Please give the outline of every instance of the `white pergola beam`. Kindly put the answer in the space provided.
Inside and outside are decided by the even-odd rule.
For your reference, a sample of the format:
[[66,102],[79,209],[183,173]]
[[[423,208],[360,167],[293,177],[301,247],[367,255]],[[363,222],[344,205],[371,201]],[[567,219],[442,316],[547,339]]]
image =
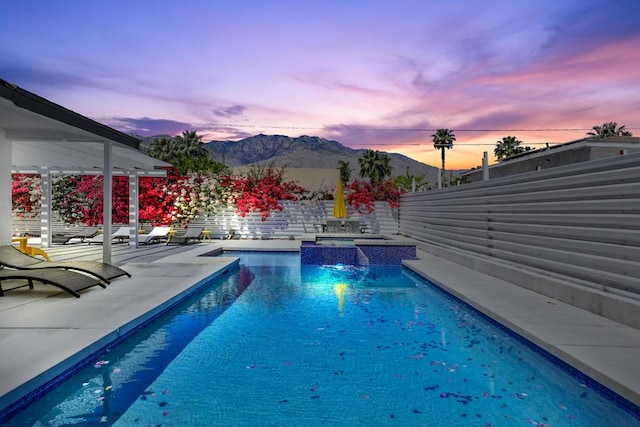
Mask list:
[[[12,148],[12,141],[6,138],[6,132],[0,127],[0,188],[8,189],[8,191],[0,191],[0,216],[4,224],[4,219],[10,219],[12,216],[12,181],[10,163]],[[11,226],[4,226],[0,228],[0,244],[8,244],[11,240]]]
[[105,237],[103,240],[103,262],[107,263],[111,263],[111,248],[112,242],[110,237],[112,233],[112,164],[113,160],[112,155],[112,141],[105,141],[103,146],[104,150],[103,156],[104,158],[104,165],[103,170],[104,174],[103,185],[103,234]]
[[[103,169],[83,169],[85,168],[77,169],[68,169],[53,167],[48,167],[49,173],[53,175],[103,175]],[[166,170],[158,169],[160,170],[124,170],[114,169],[111,175],[129,175],[134,174],[138,176],[161,177],[166,177],[167,173]],[[31,166],[11,166],[11,174],[40,174],[40,168],[36,168]]]

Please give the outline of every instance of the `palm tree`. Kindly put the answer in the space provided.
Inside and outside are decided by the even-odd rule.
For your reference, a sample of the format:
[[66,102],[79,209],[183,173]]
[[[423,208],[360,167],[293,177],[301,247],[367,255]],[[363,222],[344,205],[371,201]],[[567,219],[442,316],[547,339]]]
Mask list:
[[342,160],[338,160],[340,179],[341,180],[343,185],[345,185],[349,182],[352,170],[351,170],[349,162],[346,162]]
[[174,138],[162,137],[154,137],[151,142],[147,150],[146,154],[159,160],[169,162],[173,159],[174,154],[175,144]]
[[369,179],[372,185],[379,185],[387,177],[391,175],[393,168],[390,164],[391,158],[386,154],[382,153],[377,150],[366,150],[363,157],[358,159],[360,170],[360,177]]
[[203,145],[201,136],[197,135],[196,131],[184,131],[182,134],[174,138],[164,137],[154,137],[146,152],[150,156],[166,162],[172,163],[195,158],[209,158],[208,151]]
[[451,149],[456,138],[454,134],[451,130],[447,129],[437,129],[435,133],[431,135],[433,143],[435,148],[441,150],[442,167],[441,172],[441,176],[442,182],[444,185],[445,177],[445,149]]
[[587,132],[587,135],[590,136],[597,138],[596,139],[609,137],[612,136],[632,136],[631,132],[626,130],[624,125],[618,127],[616,122],[610,121],[612,122],[605,123],[601,126],[593,126],[591,131]]
[[178,152],[176,156],[180,158],[191,157],[208,157],[208,150],[204,146],[202,142],[202,137],[198,135],[196,131],[183,131],[182,135],[175,137]]
[[496,157],[499,161],[508,157],[531,150],[531,148],[527,146],[521,146],[522,141],[518,140],[515,136],[507,136],[496,142],[496,148],[494,149],[494,153]]

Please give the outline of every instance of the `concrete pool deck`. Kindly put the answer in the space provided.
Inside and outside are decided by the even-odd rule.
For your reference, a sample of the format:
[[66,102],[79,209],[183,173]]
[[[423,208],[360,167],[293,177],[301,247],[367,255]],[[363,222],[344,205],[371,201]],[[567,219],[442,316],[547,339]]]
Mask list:
[[[134,327],[157,310],[207,281],[208,277],[232,268],[237,258],[197,257],[216,249],[298,251],[300,240],[227,240],[193,246],[178,253],[170,252],[144,258],[132,256],[135,262],[124,263],[122,267],[132,274],[131,278],[116,279],[105,289],[95,287],[83,292],[81,298],[77,299],[50,286],[10,291],[0,299],[0,412],[126,331]],[[409,267],[463,300],[636,404],[640,406],[640,330],[634,329],[428,254],[418,251],[419,260],[405,262]]]

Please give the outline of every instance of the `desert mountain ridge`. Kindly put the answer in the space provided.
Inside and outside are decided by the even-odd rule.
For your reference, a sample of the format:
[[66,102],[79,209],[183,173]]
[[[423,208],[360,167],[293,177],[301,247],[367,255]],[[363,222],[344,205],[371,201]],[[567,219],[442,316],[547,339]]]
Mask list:
[[[338,168],[340,160],[348,162],[352,170],[352,178],[359,177],[359,166],[358,159],[363,157],[366,149],[353,149],[343,145],[338,142],[314,136],[291,137],[280,135],[268,135],[260,134],[236,141],[205,141],[205,145],[210,154],[210,158],[223,163],[230,167],[260,164],[291,168]],[[394,176],[403,175],[408,172],[414,175],[426,175],[426,181],[433,183],[437,182],[438,168],[412,159],[402,154],[385,152],[381,151],[390,157]],[[155,137],[148,137],[144,139],[145,146]]]

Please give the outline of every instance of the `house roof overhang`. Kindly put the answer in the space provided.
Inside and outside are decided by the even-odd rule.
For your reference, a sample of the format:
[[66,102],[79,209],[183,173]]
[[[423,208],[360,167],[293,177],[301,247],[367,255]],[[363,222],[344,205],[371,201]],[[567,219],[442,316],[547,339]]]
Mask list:
[[13,141],[11,168],[17,172],[36,167],[52,167],[62,170],[71,168],[100,169],[104,166],[104,142],[111,142],[113,149],[113,169],[130,170],[152,170],[158,167],[165,167],[170,165],[139,152],[140,140],[81,115],[12,84],[0,79],[0,129],[4,130],[6,139]]
[[[527,151],[508,157],[494,164],[488,166],[489,169],[497,168],[498,169],[506,165],[512,165],[519,162],[525,161],[555,154],[567,151],[580,149],[586,147],[612,147],[624,149],[625,148],[638,148],[640,144],[640,137],[633,137],[614,136],[606,138],[598,138],[592,137],[575,140],[564,143],[552,145],[548,145],[544,148]],[[476,173],[478,169],[473,169],[460,174],[461,176]]]

